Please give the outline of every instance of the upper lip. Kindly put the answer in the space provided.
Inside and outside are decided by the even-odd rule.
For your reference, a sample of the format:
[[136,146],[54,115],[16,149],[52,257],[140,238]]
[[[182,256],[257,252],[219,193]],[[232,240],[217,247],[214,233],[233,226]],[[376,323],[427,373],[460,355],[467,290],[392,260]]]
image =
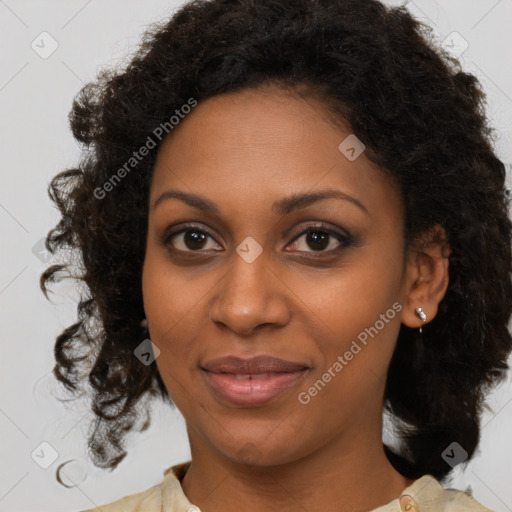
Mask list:
[[246,359],[235,356],[229,356],[211,360],[202,365],[202,369],[215,373],[254,374],[288,372],[303,370],[309,368],[306,364],[281,359],[266,355],[261,355]]

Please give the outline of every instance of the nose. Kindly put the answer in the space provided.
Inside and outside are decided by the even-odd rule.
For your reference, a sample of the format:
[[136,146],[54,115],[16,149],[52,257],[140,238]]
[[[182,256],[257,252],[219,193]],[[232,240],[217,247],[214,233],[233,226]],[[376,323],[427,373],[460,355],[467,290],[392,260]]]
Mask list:
[[216,287],[210,307],[209,316],[211,321],[227,328],[240,335],[247,335],[264,325],[283,326],[289,321],[290,315],[289,301],[293,293],[284,281],[278,275],[275,269],[263,251],[254,261],[246,260],[236,252],[226,263],[228,270]]

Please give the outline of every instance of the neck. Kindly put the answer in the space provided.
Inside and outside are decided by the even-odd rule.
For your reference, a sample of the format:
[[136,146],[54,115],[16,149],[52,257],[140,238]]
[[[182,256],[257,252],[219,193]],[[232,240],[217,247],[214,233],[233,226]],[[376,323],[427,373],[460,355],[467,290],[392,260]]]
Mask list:
[[367,512],[396,499],[405,488],[413,483],[395,470],[385,455],[380,434],[370,440],[367,433],[362,432],[351,438],[335,439],[313,453],[284,464],[259,466],[240,463],[223,456],[189,433],[192,451],[192,463],[182,482],[182,487],[187,498],[202,510],[209,512],[238,512],[242,505],[245,512],[257,512],[279,508],[280,512],[295,512],[299,510],[321,510],[325,512]]

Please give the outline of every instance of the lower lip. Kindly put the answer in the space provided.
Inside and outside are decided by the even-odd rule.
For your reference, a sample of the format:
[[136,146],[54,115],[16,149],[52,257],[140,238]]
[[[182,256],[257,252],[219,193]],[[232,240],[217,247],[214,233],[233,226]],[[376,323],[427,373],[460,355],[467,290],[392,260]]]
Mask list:
[[247,407],[263,405],[267,403],[298,383],[308,370],[306,369],[300,371],[277,373],[271,374],[266,377],[262,377],[238,379],[232,374],[226,373],[213,373],[208,371],[204,371],[207,381],[219,397],[234,405]]

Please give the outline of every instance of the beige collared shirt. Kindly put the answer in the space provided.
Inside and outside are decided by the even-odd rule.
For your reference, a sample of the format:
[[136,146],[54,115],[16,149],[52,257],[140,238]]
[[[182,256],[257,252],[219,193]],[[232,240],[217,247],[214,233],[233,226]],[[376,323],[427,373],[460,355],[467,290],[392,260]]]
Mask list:
[[[459,512],[467,511],[472,512],[494,512],[478,503],[470,494],[462,491],[450,489],[444,489],[438,481],[431,475],[424,475],[406,488],[398,498],[369,512]],[[162,482],[144,491],[124,497],[114,502],[85,510],[80,512],[201,512],[199,507],[193,505],[185,495],[180,483],[190,465],[190,461],[170,467],[164,471],[164,477]]]

